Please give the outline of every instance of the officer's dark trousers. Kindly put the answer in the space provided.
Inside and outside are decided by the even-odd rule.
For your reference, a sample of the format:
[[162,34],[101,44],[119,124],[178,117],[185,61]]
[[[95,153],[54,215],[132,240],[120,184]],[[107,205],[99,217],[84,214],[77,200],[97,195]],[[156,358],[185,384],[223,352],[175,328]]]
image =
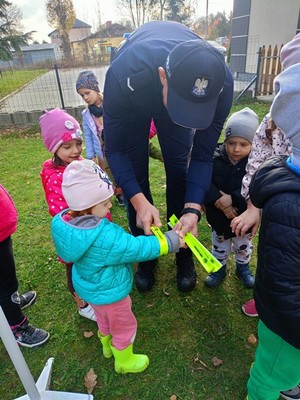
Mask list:
[[[157,133],[164,161],[164,165],[166,173],[166,190],[167,220],[173,213],[179,218],[184,205],[184,199],[186,187],[186,177],[188,165],[193,139],[194,132],[190,129],[181,127],[173,123],[169,119],[164,118],[160,119],[154,119],[158,133]],[[150,119],[141,120],[135,120],[131,125],[133,132],[131,132],[128,144],[127,152],[135,172],[137,179],[146,198],[153,204],[149,181],[149,135]],[[136,213],[130,202],[128,202],[128,207],[129,223],[131,231],[135,236],[142,235],[144,232],[136,226]],[[163,191],[164,182],[162,182],[160,187],[154,190]],[[163,224],[168,221],[162,220]],[[162,214],[160,218],[165,218]]]
[[13,302],[12,299],[12,295],[17,292],[18,288],[18,283],[16,274],[15,263],[13,254],[12,241],[10,236],[0,243],[0,304],[7,319],[10,325],[16,325],[22,322],[24,316],[21,310],[20,305]]

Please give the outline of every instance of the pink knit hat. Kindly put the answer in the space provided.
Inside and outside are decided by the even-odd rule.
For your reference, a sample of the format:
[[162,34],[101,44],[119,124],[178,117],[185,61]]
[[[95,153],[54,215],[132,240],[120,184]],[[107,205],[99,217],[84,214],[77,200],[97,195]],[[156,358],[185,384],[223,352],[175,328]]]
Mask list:
[[78,160],[73,161],[68,165],[63,174],[62,191],[64,197],[70,209],[76,211],[82,211],[101,203],[110,198],[114,193],[113,185],[105,172],[91,160],[85,159],[77,161]]
[[298,33],[292,40],[284,45],[281,50],[280,54],[280,58],[282,66],[284,70],[293,65],[297,63],[300,63],[300,33]]
[[39,122],[45,147],[54,155],[63,142],[67,142],[73,139],[82,139],[82,134],[79,123],[76,120],[76,119],[63,110],[58,108],[56,108],[50,111],[46,111],[39,119]]

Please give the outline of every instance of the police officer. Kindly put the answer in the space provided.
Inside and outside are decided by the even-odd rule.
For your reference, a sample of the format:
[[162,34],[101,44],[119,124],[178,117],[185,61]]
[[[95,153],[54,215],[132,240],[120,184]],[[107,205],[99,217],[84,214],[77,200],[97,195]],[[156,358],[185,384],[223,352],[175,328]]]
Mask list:
[[[201,216],[201,207],[210,184],[212,169],[212,157],[225,120],[231,108],[233,95],[233,79],[226,65],[222,54],[182,24],[169,21],[156,21],[145,24],[132,33],[117,53],[107,72],[104,89],[104,117],[106,156],[115,179],[123,190],[128,202],[129,225],[134,235],[151,234],[150,228],[151,224],[162,226],[158,210],[154,207],[149,184],[149,130],[151,118],[154,119],[162,152],[166,174],[167,219],[174,213],[181,221],[175,228],[183,233],[190,231],[197,236],[197,224]],[[179,290],[185,292],[192,290],[196,284],[196,275],[191,250],[182,248],[176,255],[177,275],[177,285]],[[155,268],[157,261],[153,260],[138,265],[135,280],[137,288],[141,291],[150,290],[155,282]]]

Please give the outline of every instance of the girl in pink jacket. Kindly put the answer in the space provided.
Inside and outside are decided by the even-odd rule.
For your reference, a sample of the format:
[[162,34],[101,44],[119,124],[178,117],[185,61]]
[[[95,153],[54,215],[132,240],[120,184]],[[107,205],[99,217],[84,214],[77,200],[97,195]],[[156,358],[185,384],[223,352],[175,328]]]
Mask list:
[[[43,141],[46,148],[53,154],[53,158],[45,161],[40,174],[50,215],[54,216],[68,207],[63,195],[61,186],[62,184],[63,173],[66,168],[72,161],[82,159],[81,155],[82,151],[82,134],[79,123],[70,115],[63,110],[57,108],[50,111],[46,111],[40,118],[39,122],[41,129]],[[75,291],[72,282],[72,263],[65,263],[66,267],[67,280],[69,290],[73,297],[77,305],[79,315],[94,321],[96,320],[92,307],[78,296]],[[110,219],[110,213],[107,217]]]

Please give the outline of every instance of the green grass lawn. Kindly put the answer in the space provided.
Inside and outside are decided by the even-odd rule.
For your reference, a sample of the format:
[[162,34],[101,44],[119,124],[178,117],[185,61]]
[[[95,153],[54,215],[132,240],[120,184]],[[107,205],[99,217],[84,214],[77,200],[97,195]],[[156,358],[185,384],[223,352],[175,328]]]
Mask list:
[[[249,335],[256,334],[257,320],[244,316],[241,311],[241,305],[252,297],[252,291],[245,289],[235,275],[233,260],[229,265],[229,274],[221,286],[214,289],[207,289],[203,283],[206,274],[203,268],[197,263],[198,282],[195,290],[189,294],[182,294],[177,291],[175,276],[174,256],[170,255],[161,258],[157,272],[157,284],[150,293],[141,294],[134,287],[132,293],[133,309],[138,321],[138,330],[135,345],[136,352],[143,352],[150,357],[150,365],[144,373],[121,375],[115,373],[112,359],[107,360],[103,357],[97,337],[97,324],[78,316],[75,305],[67,289],[64,266],[58,262],[50,234],[51,217],[49,216],[39,176],[41,165],[49,156],[43,145],[36,129],[21,131],[14,130],[0,136],[0,148],[1,182],[8,190],[14,199],[19,212],[19,222],[18,229],[13,238],[20,292],[35,290],[39,293],[36,304],[25,310],[32,323],[49,331],[51,335],[49,342],[39,349],[20,348],[36,380],[48,358],[55,357],[51,388],[58,391],[85,392],[84,377],[92,367],[97,375],[97,384],[93,393],[95,400],[201,400],[244,400],[246,393],[246,383],[256,347],[246,342]],[[9,400],[25,394],[22,385],[2,343],[0,343],[0,400]],[[155,202],[165,222],[165,200],[164,195],[165,179],[162,163],[151,159],[151,183]],[[114,221],[127,229],[126,210],[114,203],[112,212]],[[199,225],[199,239],[210,250],[210,231],[204,217]],[[259,113],[260,119],[267,113],[270,104],[252,103],[248,105]],[[246,107],[245,102],[233,106],[233,111]],[[214,356],[223,361],[218,367],[213,365]],[[254,254],[250,267],[255,271],[256,255]],[[94,335],[87,339],[83,333],[92,331]]]
[[40,70],[11,70],[3,71],[0,77],[0,100],[11,93],[20,88],[34,79],[47,71],[42,69]]

